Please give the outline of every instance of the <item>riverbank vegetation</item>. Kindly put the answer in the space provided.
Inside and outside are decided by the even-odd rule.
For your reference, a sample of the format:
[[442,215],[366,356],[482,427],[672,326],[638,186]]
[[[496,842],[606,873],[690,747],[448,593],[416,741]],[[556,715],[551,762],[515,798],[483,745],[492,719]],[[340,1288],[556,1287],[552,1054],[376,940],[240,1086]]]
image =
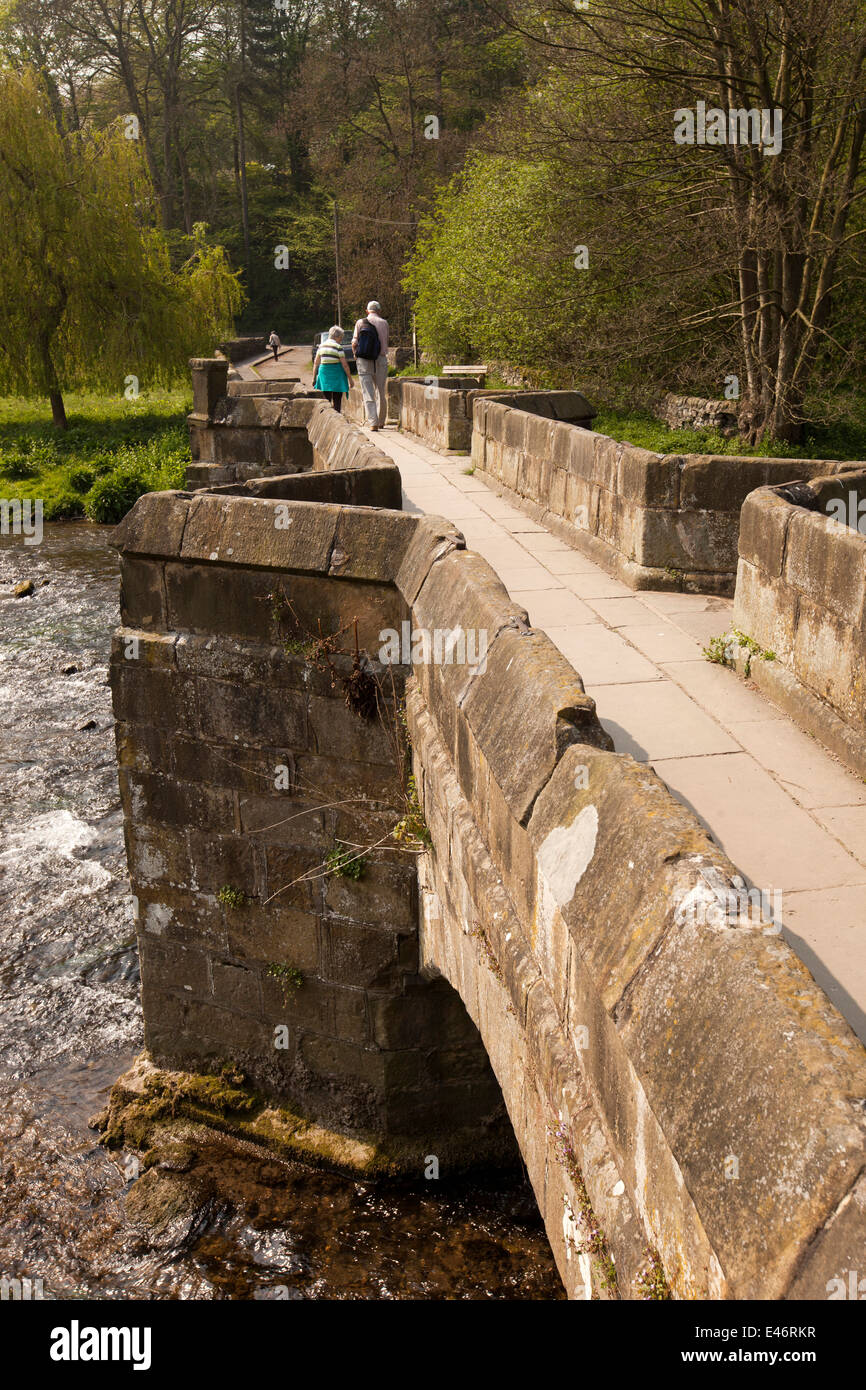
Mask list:
[[187,392],[154,390],[128,402],[122,395],[70,394],[67,398],[68,425],[65,431],[55,430],[43,401],[18,398],[0,398],[0,493],[5,498],[42,498],[44,520],[83,517],[99,522],[118,522],[138,497],[147,491],[182,487],[189,458],[189,441],[185,418],[193,406]]

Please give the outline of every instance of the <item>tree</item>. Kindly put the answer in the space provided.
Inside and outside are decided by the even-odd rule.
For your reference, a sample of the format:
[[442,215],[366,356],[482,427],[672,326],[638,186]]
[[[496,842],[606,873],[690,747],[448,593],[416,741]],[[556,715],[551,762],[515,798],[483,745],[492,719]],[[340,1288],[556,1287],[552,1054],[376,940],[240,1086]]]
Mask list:
[[[852,226],[852,210],[864,191],[862,163],[866,121],[866,8],[861,0],[596,0],[583,13],[564,0],[517,1],[508,21],[533,45],[549,69],[563,104],[537,100],[530,147],[593,184],[578,214],[590,214],[602,255],[625,250],[637,231],[647,248],[642,272],[650,298],[665,286],[671,306],[660,317],[693,342],[696,334],[725,339],[731,372],[742,379],[741,429],[750,436],[797,440],[817,362],[847,350],[833,335],[833,304],[841,295],[840,273],[863,226]],[[657,362],[665,355],[656,337]]]
[[120,391],[127,377],[176,377],[191,353],[208,349],[215,338],[230,330],[243,297],[221,249],[207,245],[203,228],[197,228],[183,266],[173,271],[164,234],[157,228],[153,190],[139,148],[118,129],[64,136],[57,128],[46,87],[35,73],[0,71],[0,389],[48,396],[55,426],[65,428],[64,389],[114,381]]

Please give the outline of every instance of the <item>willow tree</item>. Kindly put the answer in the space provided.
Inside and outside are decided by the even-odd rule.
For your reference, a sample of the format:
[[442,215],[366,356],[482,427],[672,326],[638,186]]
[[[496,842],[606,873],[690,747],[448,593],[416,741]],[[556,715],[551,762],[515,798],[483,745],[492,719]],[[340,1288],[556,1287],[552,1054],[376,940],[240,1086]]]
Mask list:
[[35,73],[0,70],[0,390],[49,397],[55,427],[66,427],[63,390],[74,388],[121,389],[128,377],[165,381],[176,376],[190,354],[204,350],[229,330],[243,295],[220,247],[209,247],[199,227],[187,263],[174,270],[158,220],[152,186],[138,145],[121,123],[105,132],[87,130],[65,135],[58,129],[47,88]]

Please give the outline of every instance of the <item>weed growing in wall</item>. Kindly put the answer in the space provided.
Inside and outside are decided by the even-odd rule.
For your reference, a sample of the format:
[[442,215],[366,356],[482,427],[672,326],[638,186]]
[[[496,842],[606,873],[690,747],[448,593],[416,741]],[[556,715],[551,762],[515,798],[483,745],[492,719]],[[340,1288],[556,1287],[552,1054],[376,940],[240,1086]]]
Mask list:
[[753,658],[771,662],[777,658],[774,651],[762,648],[754,639],[737,629],[731,629],[728,633],[722,634],[712,639],[707,646],[703,648],[703,654],[709,662],[734,668],[740,652],[745,654],[744,676],[749,679]]
[[425,848],[431,845],[431,836],[425,821],[418,797],[415,776],[409,775],[407,785],[407,812],[397,823],[392,832],[392,838],[399,843],[412,847]]
[[548,1132],[554,1141],[558,1158],[573,1184],[578,1208],[577,1217],[582,1238],[576,1253],[588,1255],[600,1287],[611,1292],[617,1289],[617,1278],[614,1264],[603,1233],[595,1215],[585,1184],[581,1170],[572,1146],[570,1134],[563,1121],[554,1128],[548,1127]]
[[267,975],[277,980],[282,987],[284,1001],[287,1001],[291,993],[301,988],[303,984],[303,975],[296,967],[288,963],[274,961],[269,963],[267,967]]
[[636,1289],[640,1294],[643,1301],[668,1301],[672,1299],[672,1295],[659,1254],[654,1248],[647,1246],[646,1251],[646,1257],[645,1264],[635,1282]]
[[246,905],[248,900],[246,894],[230,885],[225,885],[219,889],[217,895],[218,901],[224,906],[231,909],[241,909]]
[[337,840],[333,848],[329,853],[326,860],[326,866],[329,874],[358,881],[363,877],[367,867],[368,861],[364,854],[356,849]]

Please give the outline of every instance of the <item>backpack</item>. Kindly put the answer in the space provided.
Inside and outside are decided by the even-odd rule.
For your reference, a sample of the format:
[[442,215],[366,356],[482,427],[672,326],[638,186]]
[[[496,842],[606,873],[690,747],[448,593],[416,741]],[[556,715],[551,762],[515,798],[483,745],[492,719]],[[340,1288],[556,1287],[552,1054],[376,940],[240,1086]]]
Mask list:
[[358,341],[355,353],[355,358],[376,361],[381,353],[381,348],[378,334],[374,326],[365,317],[362,321],[362,326],[358,336]]

